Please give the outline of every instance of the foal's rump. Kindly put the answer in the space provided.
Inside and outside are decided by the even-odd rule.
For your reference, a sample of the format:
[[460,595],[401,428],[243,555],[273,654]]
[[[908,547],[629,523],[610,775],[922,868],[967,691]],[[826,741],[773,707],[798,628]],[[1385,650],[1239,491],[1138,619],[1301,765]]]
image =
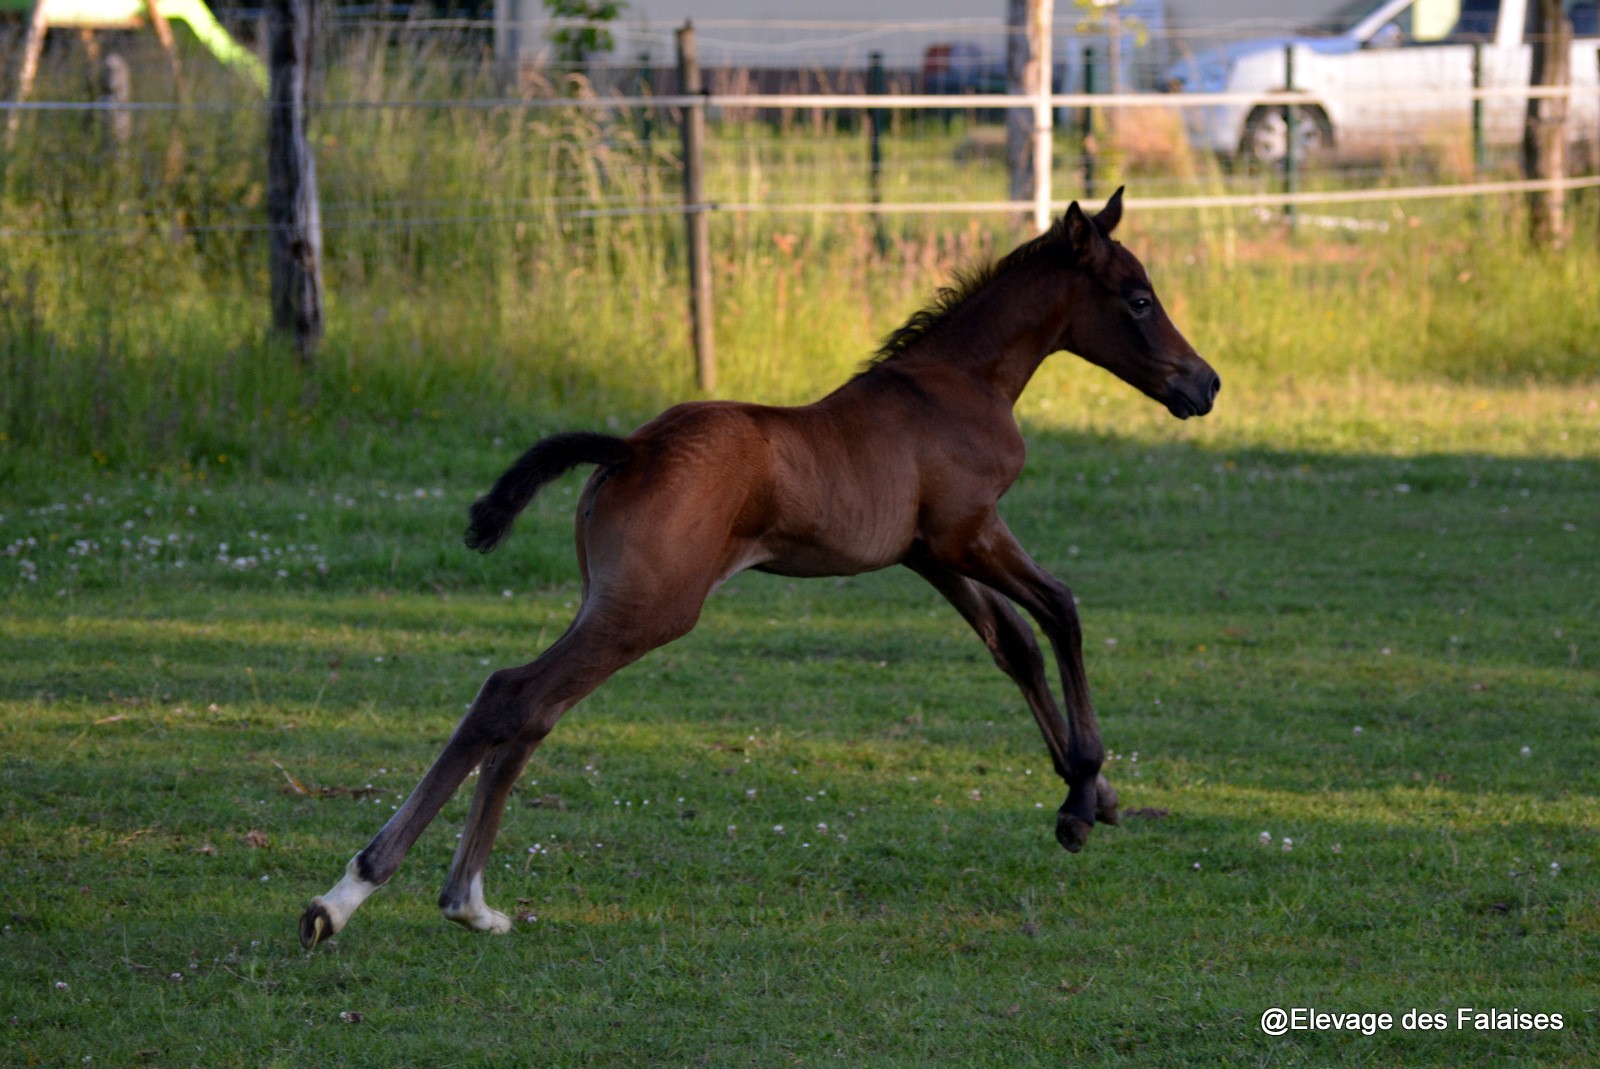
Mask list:
[[747,406],[721,402],[704,402],[672,408],[625,439],[631,454],[628,463],[595,471],[580,497],[576,523],[578,551],[586,582],[594,591],[631,596],[643,586],[671,596],[704,596],[727,576],[760,561],[759,541],[770,521],[773,506],[771,450],[761,428]]

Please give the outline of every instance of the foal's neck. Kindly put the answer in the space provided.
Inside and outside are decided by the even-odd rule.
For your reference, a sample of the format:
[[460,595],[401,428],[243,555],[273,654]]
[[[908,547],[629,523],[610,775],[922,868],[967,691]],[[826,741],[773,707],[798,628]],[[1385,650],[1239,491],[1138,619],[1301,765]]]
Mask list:
[[1058,264],[1022,263],[1005,271],[969,298],[936,341],[942,358],[963,368],[1015,404],[1043,360],[1060,347],[1070,310],[1071,271]]

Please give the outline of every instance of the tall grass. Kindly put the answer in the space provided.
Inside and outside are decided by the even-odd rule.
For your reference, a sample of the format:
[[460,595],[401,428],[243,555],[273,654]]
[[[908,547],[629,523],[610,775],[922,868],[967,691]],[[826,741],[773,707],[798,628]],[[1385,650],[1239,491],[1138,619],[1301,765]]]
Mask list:
[[[327,338],[313,366],[302,370],[267,330],[264,124],[247,88],[193,60],[190,97],[238,106],[140,114],[131,143],[118,147],[84,116],[32,116],[5,164],[0,203],[0,424],[6,454],[145,468],[215,469],[231,462],[265,472],[346,461],[352,435],[404,437],[413,424],[476,438],[554,421],[631,423],[664,403],[694,395],[687,335],[675,137],[625,116],[574,109],[339,107],[341,100],[418,101],[492,97],[503,91],[489,65],[463,44],[407,43],[375,33],[341,40],[329,62],[314,130],[326,228]],[[1385,380],[1572,382],[1597,374],[1600,303],[1592,300],[1600,253],[1589,239],[1556,256],[1529,248],[1515,202],[1445,203],[1415,209],[1367,208],[1363,229],[1303,229],[1297,240],[1245,213],[1131,214],[1122,237],[1144,258],[1180,324],[1235,382]],[[778,402],[803,402],[845,376],[960,264],[1000,253],[1019,236],[1012,222],[955,215],[886,219],[820,214],[715,217],[713,231],[720,394]],[[864,134],[726,123],[714,133],[708,194],[718,200],[856,200],[866,179]],[[907,127],[888,147],[890,193],[901,196],[996,196],[1004,167],[961,122]],[[45,72],[45,93],[70,97],[84,73],[67,51]],[[661,205],[660,214],[612,216],[597,210],[628,204]],[[153,75],[140,88],[153,99],[172,94]],[[1583,204],[1577,226],[1592,235],[1596,211]]]

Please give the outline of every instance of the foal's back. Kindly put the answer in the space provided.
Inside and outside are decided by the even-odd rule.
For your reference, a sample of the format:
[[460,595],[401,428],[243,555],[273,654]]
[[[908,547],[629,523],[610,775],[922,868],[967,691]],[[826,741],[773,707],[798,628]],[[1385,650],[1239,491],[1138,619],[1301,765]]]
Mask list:
[[[992,487],[998,475],[1007,485],[1020,465],[1021,442],[1008,413],[976,397],[968,405],[952,404],[950,394],[960,383],[917,380],[891,368],[873,368],[810,406],[784,407],[717,401],[676,405],[628,437],[635,458],[619,469],[600,471],[592,478],[580,516],[580,541],[590,560],[630,553],[619,532],[654,543],[686,540],[715,564],[711,587],[744,567],[797,576],[856,574],[900,563],[920,535],[930,497],[949,498],[952,485],[972,476]],[[650,515],[651,531],[629,522],[624,512]],[[656,506],[642,509],[641,495]]]

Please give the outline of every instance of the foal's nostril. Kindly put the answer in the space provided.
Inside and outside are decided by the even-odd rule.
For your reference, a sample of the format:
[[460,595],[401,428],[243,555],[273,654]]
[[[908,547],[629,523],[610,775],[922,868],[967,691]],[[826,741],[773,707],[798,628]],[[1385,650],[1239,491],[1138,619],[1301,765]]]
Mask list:
[[1219,376],[1213,372],[1210,377],[1208,384],[1208,400],[1214,400],[1221,388],[1221,381]]

